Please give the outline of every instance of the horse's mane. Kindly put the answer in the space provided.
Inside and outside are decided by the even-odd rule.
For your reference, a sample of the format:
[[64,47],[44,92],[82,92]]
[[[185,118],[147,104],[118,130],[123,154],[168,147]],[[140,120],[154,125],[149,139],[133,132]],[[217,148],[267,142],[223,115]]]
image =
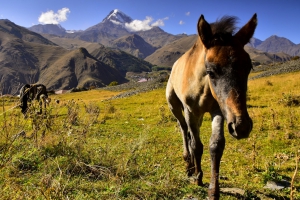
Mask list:
[[214,43],[222,44],[226,44],[225,45],[231,41],[232,36],[235,32],[237,28],[236,25],[238,18],[234,16],[228,16],[226,15],[224,16],[213,23],[211,23],[211,28],[212,30]]

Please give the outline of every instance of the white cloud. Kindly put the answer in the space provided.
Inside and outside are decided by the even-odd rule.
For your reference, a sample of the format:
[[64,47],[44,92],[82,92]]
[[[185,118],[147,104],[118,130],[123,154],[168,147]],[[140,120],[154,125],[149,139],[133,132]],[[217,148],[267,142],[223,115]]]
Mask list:
[[151,25],[153,26],[164,26],[164,21],[161,19],[158,20]]
[[134,32],[139,31],[143,31],[148,30],[155,26],[164,26],[164,21],[169,19],[168,17],[162,18],[164,19],[159,19],[154,22],[153,23],[153,18],[149,16],[146,16],[146,19],[142,20],[134,20],[130,23],[125,23],[125,28],[129,31]]
[[151,17],[147,16],[145,20],[141,21],[142,20],[134,20],[130,23],[125,23],[125,27],[130,31],[134,31],[147,30],[151,29],[150,23],[154,20]]
[[181,25],[185,24],[186,23],[182,20],[180,20],[179,23]]
[[186,16],[190,16],[190,12],[186,12],[185,14]]
[[41,14],[38,19],[39,22],[43,24],[58,24],[67,20],[67,14],[71,12],[72,11],[68,10],[70,9],[65,7],[57,11],[57,13],[53,13],[55,12],[52,10],[46,12]]
[[122,23],[118,21],[110,19],[111,22],[117,25],[121,25]]

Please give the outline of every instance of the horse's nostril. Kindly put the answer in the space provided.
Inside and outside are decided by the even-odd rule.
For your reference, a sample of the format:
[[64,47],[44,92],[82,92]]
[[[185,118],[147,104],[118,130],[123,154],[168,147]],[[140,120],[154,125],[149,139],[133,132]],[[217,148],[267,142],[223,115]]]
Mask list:
[[234,123],[233,122],[229,122],[231,123],[228,123],[228,129],[230,134],[234,136],[236,136],[235,127]]
[[231,135],[235,138],[238,139],[247,138],[252,130],[253,124],[252,120],[251,119],[248,121],[238,121],[238,123],[229,122],[228,125],[228,130]]

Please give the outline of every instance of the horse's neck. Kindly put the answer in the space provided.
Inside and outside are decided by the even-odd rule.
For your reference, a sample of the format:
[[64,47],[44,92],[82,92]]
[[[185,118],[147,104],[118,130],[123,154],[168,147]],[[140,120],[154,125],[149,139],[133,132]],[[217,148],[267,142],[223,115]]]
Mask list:
[[181,99],[190,96],[195,96],[199,97],[203,93],[204,89],[208,87],[208,82],[206,77],[206,73],[204,59],[205,54],[203,45],[197,41],[193,47],[182,56],[174,65],[172,70],[171,79],[174,88],[177,92]]
[[191,49],[186,59],[188,60],[185,62],[190,63],[185,67],[190,68],[187,70],[192,70],[195,76],[198,80],[202,80],[206,74],[205,63],[205,50],[203,45],[199,38]]

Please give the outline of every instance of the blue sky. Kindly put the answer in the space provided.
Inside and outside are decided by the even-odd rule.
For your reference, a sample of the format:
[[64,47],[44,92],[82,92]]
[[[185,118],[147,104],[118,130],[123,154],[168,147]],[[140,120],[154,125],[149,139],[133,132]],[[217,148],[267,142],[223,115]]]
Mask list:
[[300,44],[300,0],[151,0],[147,1],[143,0],[0,0],[0,18],[9,20],[21,26],[28,27],[41,23],[39,20],[40,16],[42,21],[54,17],[56,21],[63,27],[68,30],[84,30],[102,21],[108,15],[111,10],[118,9],[135,20],[146,21],[150,25],[157,22],[163,30],[172,34],[178,34],[182,33],[191,34],[196,34],[196,24],[199,17],[202,13],[208,22],[212,22],[224,15],[233,15],[239,18],[239,27],[246,23],[256,12],[258,16],[258,25],[254,37],[264,40],[273,35],[287,38],[296,44]]

